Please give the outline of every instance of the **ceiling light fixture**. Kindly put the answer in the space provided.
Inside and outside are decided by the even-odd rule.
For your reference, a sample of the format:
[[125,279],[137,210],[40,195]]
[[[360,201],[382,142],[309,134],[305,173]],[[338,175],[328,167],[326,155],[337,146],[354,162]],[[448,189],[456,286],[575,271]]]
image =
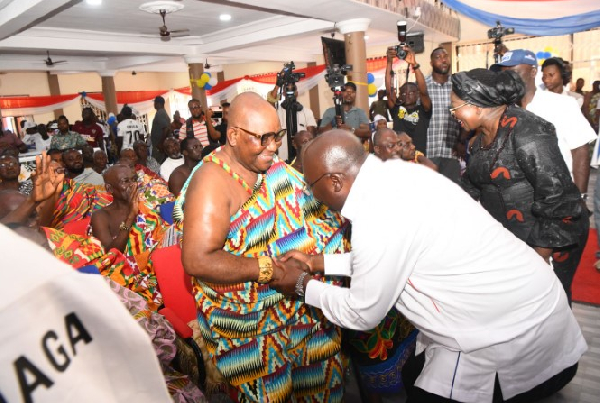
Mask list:
[[364,39],[365,41],[369,39],[369,36],[368,35],[364,35]]
[[102,0],[86,0],[86,3],[90,5],[94,5],[95,6],[100,5],[102,4]]
[[164,10],[166,14],[178,11],[184,8],[184,6],[182,3],[173,1],[165,0],[159,1],[152,1],[145,3],[141,4],[139,7],[140,10],[155,14],[160,14],[160,10]]
[[219,18],[220,18],[221,21],[230,21],[232,17],[231,16],[230,14],[221,14]]

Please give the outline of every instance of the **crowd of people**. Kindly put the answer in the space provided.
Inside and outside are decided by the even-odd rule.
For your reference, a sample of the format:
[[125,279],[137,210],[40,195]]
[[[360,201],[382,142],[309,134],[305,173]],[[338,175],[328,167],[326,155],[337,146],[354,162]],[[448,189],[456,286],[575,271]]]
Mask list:
[[[415,80],[401,83],[394,79],[395,48],[388,48],[385,86],[368,112],[355,106],[357,83],[347,82],[342,92],[342,118],[330,107],[318,121],[310,108],[277,99],[281,85],[297,98],[296,86],[278,82],[266,98],[248,91],[222,104],[223,118],[215,125],[213,111],[194,98],[187,103],[191,118],[169,117],[162,96],[154,100],[156,115],[148,131],[128,105],[106,123],[99,121],[90,108],[83,108],[82,119],[71,126],[65,115],[45,126],[25,121],[23,137],[3,131],[0,137],[0,222],[77,270],[98,272],[150,337],[171,398],[180,402],[205,401],[206,385],[196,385],[177,362],[174,329],[158,311],[164,304],[153,254],[162,247],[179,247],[183,267],[190,276],[207,363],[228,383],[224,391],[236,402],[342,402],[349,357],[366,402],[380,402],[383,395],[406,391],[409,402],[530,402],[556,392],[573,379],[586,344],[570,308],[572,281],[588,237],[590,213],[585,205],[590,169],[590,143],[596,140],[600,87],[583,94],[579,80],[574,92],[563,87],[571,81],[563,61],[547,59],[541,67],[545,88],[536,87],[537,61],[534,53],[523,49],[507,51],[493,67],[452,74],[450,56],[442,46],[430,54],[432,74],[425,77],[412,49],[405,47],[405,61]],[[34,164],[19,164],[19,154],[43,150]],[[30,395],[44,392],[28,382],[19,374],[19,388]],[[288,108],[297,115],[297,133],[287,134]]]

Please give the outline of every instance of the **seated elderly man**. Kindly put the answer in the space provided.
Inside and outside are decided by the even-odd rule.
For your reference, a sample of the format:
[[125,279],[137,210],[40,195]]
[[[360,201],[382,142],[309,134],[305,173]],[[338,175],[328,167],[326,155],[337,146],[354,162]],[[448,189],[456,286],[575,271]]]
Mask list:
[[390,159],[395,159],[399,158],[399,154],[398,137],[395,132],[391,129],[385,128],[378,128],[373,137],[373,141],[374,151],[375,155],[379,157],[383,161]]
[[[376,326],[393,305],[421,331],[417,344],[417,358],[402,370],[410,402],[462,402],[483,403],[497,401],[533,402],[558,391],[572,379],[576,372],[578,362],[587,347],[579,327],[569,307],[566,295],[551,266],[527,244],[514,236],[466,193],[446,179],[430,170],[397,161],[382,162],[377,158],[366,155],[358,140],[345,131],[332,131],[312,141],[305,150],[305,180],[317,198],[352,222],[352,250],[349,254],[309,256],[293,251],[275,263],[286,262],[287,256],[304,261],[307,268],[290,267],[277,264],[272,286],[279,291],[304,297],[306,303],[321,309],[328,319],[345,328],[368,329]],[[329,274],[347,273],[351,279],[350,288],[341,288],[318,281],[302,269]],[[457,246],[455,239],[468,246],[468,251]],[[390,211],[404,211],[410,214],[390,214]],[[444,208],[439,208],[440,196],[444,202]]]
[[[123,271],[124,276],[133,282],[142,285],[151,295],[148,304],[155,309],[160,305],[162,298],[156,287],[156,279],[152,263],[149,257],[151,252],[158,247],[168,226],[157,212],[140,200],[137,173],[126,165],[118,164],[108,168],[104,175],[106,189],[111,194],[113,199],[112,203],[93,213],[91,217],[91,223],[92,235],[100,241],[103,248],[106,253],[114,252],[118,257],[122,252],[130,269],[127,274]],[[105,274],[112,278],[115,272],[122,268],[110,267]],[[143,296],[148,296],[145,291]]]

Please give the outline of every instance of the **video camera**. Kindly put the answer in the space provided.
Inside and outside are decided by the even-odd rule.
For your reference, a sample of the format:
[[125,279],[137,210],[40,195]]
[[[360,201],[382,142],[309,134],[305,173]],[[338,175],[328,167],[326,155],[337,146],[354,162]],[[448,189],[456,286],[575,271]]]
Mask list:
[[327,67],[327,71],[325,75],[326,81],[332,90],[332,91],[341,90],[345,83],[344,77],[348,72],[352,70],[352,65],[345,64],[340,66],[340,65],[335,64]]
[[503,27],[500,22],[501,21],[497,21],[497,26],[488,30],[488,38],[490,39],[501,40],[502,37],[506,35],[514,34],[515,33],[515,29],[513,28]]
[[286,86],[290,84],[294,84],[300,80],[300,79],[305,77],[305,73],[294,73],[295,65],[293,61],[289,63],[284,65],[284,67],[278,75],[277,78],[277,83],[276,81],[277,86],[282,87]]

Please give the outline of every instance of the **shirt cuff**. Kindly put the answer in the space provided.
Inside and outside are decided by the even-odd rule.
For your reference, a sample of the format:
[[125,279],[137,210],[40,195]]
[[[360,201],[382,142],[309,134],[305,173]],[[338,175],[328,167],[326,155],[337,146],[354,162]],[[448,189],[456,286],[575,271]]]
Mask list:
[[351,266],[351,253],[345,253],[341,254],[324,254],[324,274],[329,276],[330,275],[334,275],[350,277],[352,273]]
[[332,286],[332,285],[324,283],[320,281],[316,280],[310,280],[307,284],[305,292],[305,299],[304,297],[305,303],[318,308],[322,309],[321,303],[320,296],[326,289]]

